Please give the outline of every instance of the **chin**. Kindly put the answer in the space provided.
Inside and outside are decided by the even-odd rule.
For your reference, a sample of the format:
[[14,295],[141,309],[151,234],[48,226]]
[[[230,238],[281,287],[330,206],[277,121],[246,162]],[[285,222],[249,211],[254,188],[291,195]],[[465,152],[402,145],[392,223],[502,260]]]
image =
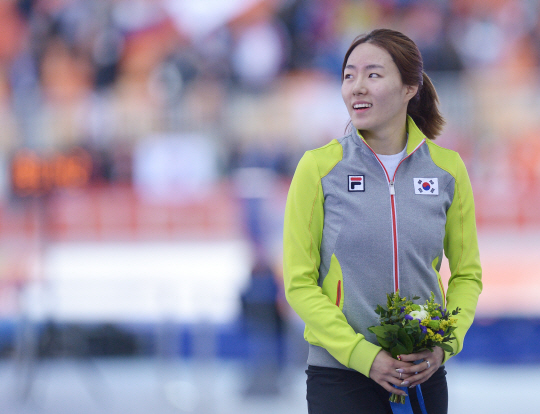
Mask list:
[[355,122],[353,120],[352,124],[354,128],[360,131],[366,131],[370,130],[370,126],[365,123]]

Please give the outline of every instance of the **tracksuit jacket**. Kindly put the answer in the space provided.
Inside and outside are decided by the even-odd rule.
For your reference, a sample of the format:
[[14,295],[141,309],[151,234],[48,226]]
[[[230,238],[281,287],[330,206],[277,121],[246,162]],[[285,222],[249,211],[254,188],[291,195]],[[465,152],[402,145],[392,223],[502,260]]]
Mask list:
[[[437,302],[451,310],[461,308],[452,346],[456,354],[462,349],[464,336],[472,323],[482,285],[472,189],[464,163],[456,152],[437,146],[421,132],[409,116],[407,122],[408,137],[406,155],[397,168],[394,176],[390,177],[374,152],[354,127],[351,133],[320,148],[306,152],[300,160],[290,186],[285,213],[284,236],[284,278],[286,299],[306,324],[304,336],[309,343],[308,365],[353,369],[367,376],[375,357],[380,350],[375,337],[367,328],[380,324],[375,310],[378,304],[386,305],[386,295],[399,289],[401,296],[421,296],[420,305],[434,293]],[[444,251],[448,259],[451,275],[446,293],[439,272]],[[444,361],[451,356],[446,352]]]

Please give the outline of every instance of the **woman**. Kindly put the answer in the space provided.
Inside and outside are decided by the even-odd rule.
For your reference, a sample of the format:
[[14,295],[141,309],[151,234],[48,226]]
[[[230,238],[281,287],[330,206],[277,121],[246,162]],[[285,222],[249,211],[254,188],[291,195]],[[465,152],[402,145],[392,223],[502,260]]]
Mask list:
[[[446,413],[448,400],[444,365],[449,357],[441,348],[403,356],[397,361],[378,346],[375,336],[367,329],[379,323],[374,311],[377,305],[386,303],[386,295],[399,289],[401,296],[428,298],[433,291],[437,301],[450,309],[461,308],[453,346],[456,354],[461,350],[464,336],[471,324],[482,285],[472,190],[464,164],[457,153],[437,146],[432,141],[440,134],[444,121],[437,108],[438,99],[433,85],[422,69],[422,58],[414,42],[401,33],[381,28],[355,39],[345,55],[342,70],[342,95],[353,125],[349,134],[322,147],[305,153],[299,163],[290,187],[286,209],[284,235],[284,275],[287,300],[306,324],[304,337],[309,343],[307,397],[309,414],[390,413],[389,392],[404,394],[392,385],[408,387],[414,408],[414,386],[421,384],[428,414]],[[451,276],[446,294],[439,275],[443,252],[448,257]],[[413,365],[419,359],[425,362]]]

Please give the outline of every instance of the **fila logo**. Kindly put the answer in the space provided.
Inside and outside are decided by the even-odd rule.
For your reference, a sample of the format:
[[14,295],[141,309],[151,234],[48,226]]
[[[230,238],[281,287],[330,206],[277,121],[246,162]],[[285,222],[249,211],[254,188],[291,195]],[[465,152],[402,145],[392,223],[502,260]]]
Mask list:
[[361,192],[365,191],[365,179],[364,175],[349,175],[348,178],[348,191],[351,192]]
[[415,194],[426,195],[439,195],[438,188],[438,178],[413,178],[415,189]]

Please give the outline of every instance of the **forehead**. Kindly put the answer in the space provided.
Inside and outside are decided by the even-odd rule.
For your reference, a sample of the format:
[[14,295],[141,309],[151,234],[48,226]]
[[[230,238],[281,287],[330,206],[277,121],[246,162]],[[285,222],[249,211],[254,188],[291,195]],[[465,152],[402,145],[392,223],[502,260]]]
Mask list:
[[347,65],[353,65],[358,68],[362,68],[369,65],[381,65],[386,69],[391,70],[394,68],[398,70],[390,54],[384,49],[369,43],[363,43],[355,47],[349,56],[347,61]]

